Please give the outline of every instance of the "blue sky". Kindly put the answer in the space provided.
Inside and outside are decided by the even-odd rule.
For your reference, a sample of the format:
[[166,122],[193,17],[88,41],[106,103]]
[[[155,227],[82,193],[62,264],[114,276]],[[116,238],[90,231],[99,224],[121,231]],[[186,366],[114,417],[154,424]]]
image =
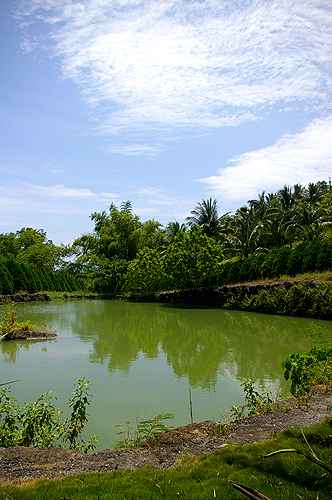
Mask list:
[[165,225],[172,220],[183,222],[197,202],[210,197],[217,198],[220,214],[234,210],[262,192],[274,192],[283,186],[329,179],[332,174],[332,108],[331,104],[332,0],[2,0],[0,7],[0,61],[1,81],[0,104],[0,232],[10,232],[25,227],[43,228],[55,243],[69,243],[81,234],[92,231],[91,212],[106,210],[112,201],[119,206],[122,201],[131,200],[134,210],[144,221],[152,217]]

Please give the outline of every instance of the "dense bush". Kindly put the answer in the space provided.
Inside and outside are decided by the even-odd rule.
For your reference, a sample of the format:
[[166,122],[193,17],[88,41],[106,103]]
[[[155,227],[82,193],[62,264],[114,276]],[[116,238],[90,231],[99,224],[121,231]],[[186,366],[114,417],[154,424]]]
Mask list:
[[271,252],[254,254],[243,261],[227,262],[223,264],[218,277],[218,285],[248,282],[260,279],[271,278],[277,278],[284,274],[295,277],[299,273],[328,270],[332,268],[332,244],[328,239],[322,240],[317,238],[308,243],[302,242],[292,249],[288,246],[274,249]]
[[34,293],[44,291],[57,291],[70,292],[84,289],[84,284],[82,279],[78,279],[74,276],[64,271],[49,271],[42,269],[38,269],[27,263],[21,262],[13,258],[0,260],[0,294],[10,294],[20,292]]
[[264,312],[274,314],[280,314],[296,316],[314,317],[324,319],[332,319],[332,283],[321,283],[313,287],[305,283],[300,283],[292,286],[288,289],[283,287],[274,290],[270,289],[261,290],[256,294],[249,296],[245,296],[241,295],[233,296],[227,301],[226,307],[251,311],[256,312]]
[[290,390],[291,394],[299,399],[308,399],[310,393],[310,389],[315,385],[322,384],[329,386],[330,388],[332,375],[332,346],[326,345],[327,346],[314,347],[308,352],[303,354],[295,353],[291,353],[286,360],[281,364],[284,371],[284,376],[286,380],[291,380],[291,386]]

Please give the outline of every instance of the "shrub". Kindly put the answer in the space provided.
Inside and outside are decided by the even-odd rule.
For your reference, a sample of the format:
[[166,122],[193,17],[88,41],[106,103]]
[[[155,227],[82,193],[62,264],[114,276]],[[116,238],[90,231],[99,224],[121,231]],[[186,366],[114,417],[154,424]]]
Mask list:
[[306,400],[309,396],[310,390],[314,385],[321,384],[330,385],[332,377],[332,346],[328,345],[326,346],[314,347],[308,352],[302,354],[296,353],[291,353],[288,357],[282,364],[282,368],[284,371],[284,378],[291,381],[290,393],[300,400]]
[[57,399],[51,395],[52,391],[42,395],[34,403],[24,403],[21,407],[16,404],[16,398],[12,396],[10,387],[1,388],[0,393],[0,447],[7,447],[17,446],[36,447],[64,446],[70,449],[79,449],[85,452],[94,448],[98,439],[95,435],[85,443],[80,437],[87,419],[88,414],[86,410],[90,403],[90,398],[89,382],[82,379],[78,380],[75,384],[76,388],[67,405],[72,409],[70,417],[61,419],[62,412],[54,406],[53,401]]

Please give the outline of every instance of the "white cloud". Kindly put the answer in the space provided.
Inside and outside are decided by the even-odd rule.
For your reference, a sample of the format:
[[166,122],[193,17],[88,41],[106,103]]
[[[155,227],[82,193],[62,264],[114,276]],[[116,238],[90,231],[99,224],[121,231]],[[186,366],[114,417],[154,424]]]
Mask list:
[[273,145],[262,149],[246,153],[232,159],[226,167],[219,170],[216,175],[198,180],[208,185],[214,195],[219,196],[223,199],[234,200],[246,200],[257,197],[257,194],[264,190],[268,192],[278,190],[284,185],[292,185],[296,183],[306,184],[310,182],[315,182],[328,179],[332,174],[332,115],[325,119],[317,119],[311,123],[301,132],[295,135],[285,135]]
[[[31,184],[26,184],[28,190],[36,191],[40,194],[44,196],[49,196],[59,198],[73,198],[94,199],[99,197],[100,195],[92,192],[88,189],[84,188],[69,188],[62,184],[56,185],[47,186]],[[117,195],[109,194],[108,198],[112,198]]]
[[147,187],[139,189],[138,194],[151,204],[158,205],[173,205],[177,201],[173,198],[171,198],[163,193],[161,189],[154,188],[150,187]]
[[[38,42],[40,47],[48,47],[51,56],[59,59],[64,77],[72,79],[80,86],[83,95],[107,133],[113,132],[197,127],[204,128],[238,124],[246,120],[258,119],[262,112],[262,108],[276,105],[321,109],[328,105],[331,90],[332,12],[330,0],[256,0],[241,2],[226,0],[141,0],[80,0],[26,0],[25,7],[21,9],[20,19],[26,34],[26,46],[32,51]],[[44,23],[50,30],[38,39],[38,23]],[[140,154],[139,147],[133,146],[125,154]]]
[[[108,192],[95,193],[88,189],[84,188],[75,188],[67,187],[63,184],[53,185],[40,185],[22,182],[15,182],[5,187],[6,197],[5,199],[0,196],[0,203],[10,203],[15,206],[20,204],[24,205],[28,202],[30,205],[32,198],[36,204],[39,199],[43,204],[46,203],[50,207],[50,211],[54,210],[60,213],[62,209],[58,206],[54,207],[54,203],[58,202],[57,200],[61,199],[61,204],[64,203],[75,202],[80,203],[82,202],[87,203],[91,201],[95,202],[97,201],[104,204],[109,204],[120,195],[113,193],[106,193]],[[9,192],[10,197],[7,196]]]
[[115,145],[108,146],[108,152],[114,153],[121,154],[129,156],[141,156],[139,155],[153,156],[163,150],[165,146],[159,145],[154,145],[154,146],[142,144],[119,144]]

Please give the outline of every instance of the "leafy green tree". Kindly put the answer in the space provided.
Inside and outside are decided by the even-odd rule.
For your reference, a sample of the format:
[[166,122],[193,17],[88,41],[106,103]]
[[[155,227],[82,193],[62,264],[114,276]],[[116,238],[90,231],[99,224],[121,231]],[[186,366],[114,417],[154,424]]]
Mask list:
[[9,294],[13,293],[14,289],[14,282],[12,277],[9,271],[8,270],[7,266],[0,262],[0,293],[5,294]]
[[10,258],[12,257],[16,257],[20,249],[20,245],[19,241],[14,233],[10,232],[12,233],[4,234],[0,234],[0,255]]
[[25,273],[22,267],[17,260],[16,260],[12,258],[7,260],[7,268],[13,279],[14,292],[15,291],[24,291],[28,290],[28,283],[26,278]]
[[183,289],[208,285],[217,281],[222,261],[224,257],[222,251],[213,238],[209,238],[198,225],[193,225],[188,233],[178,232],[174,239],[174,241],[168,248],[164,260],[164,270],[168,280],[168,285],[179,289]]
[[163,225],[153,219],[152,220],[148,220],[142,224],[139,234],[139,245],[138,245],[140,249],[149,248],[159,250],[161,250],[164,244],[165,237],[164,233],[161,229]]
[[109,258],[115,256],[125,260],[132,260],[136,255],[139,245],[139,231],[142,225],[138,216],[132,213],[131,202],[122,203],[120,210],[112,203],[109,210],[109,215],[104,212],[100,213],[92,213],[91,218],[95,223],[95,231],[98,241],[97,256]]
[[316,206],[316,207],[320,205],[325,195],[329,192],[329,188],[328,184],[324,181],[320,181],[316,183],[309,183],[307,187],[303,191],[303,198],[305,202],[312,206]]
[[172,221],[167,224],[165,232],[165,241],[166,245],[173,243],[175,237],[178,232],[183,231],[181,232],[186,232],[186,227],[185,223],[180,225],[178,221]]
[[142,290],[146,293],[158,291],[162,289],[164,280],[164,275],[163,264],[159,254],[155,249],[146,248],[139,251],[135,259],[129,263],[126,278],[128,289],[134,291]]
[[99,266],[89,275],[87,275],[88,282],[91,289],[99,293],[107,294],[111,296],[115,296],[121,293],[125,282],[125,278],[129,262],[123,259],[112,257],[114,258],[99,260]]

